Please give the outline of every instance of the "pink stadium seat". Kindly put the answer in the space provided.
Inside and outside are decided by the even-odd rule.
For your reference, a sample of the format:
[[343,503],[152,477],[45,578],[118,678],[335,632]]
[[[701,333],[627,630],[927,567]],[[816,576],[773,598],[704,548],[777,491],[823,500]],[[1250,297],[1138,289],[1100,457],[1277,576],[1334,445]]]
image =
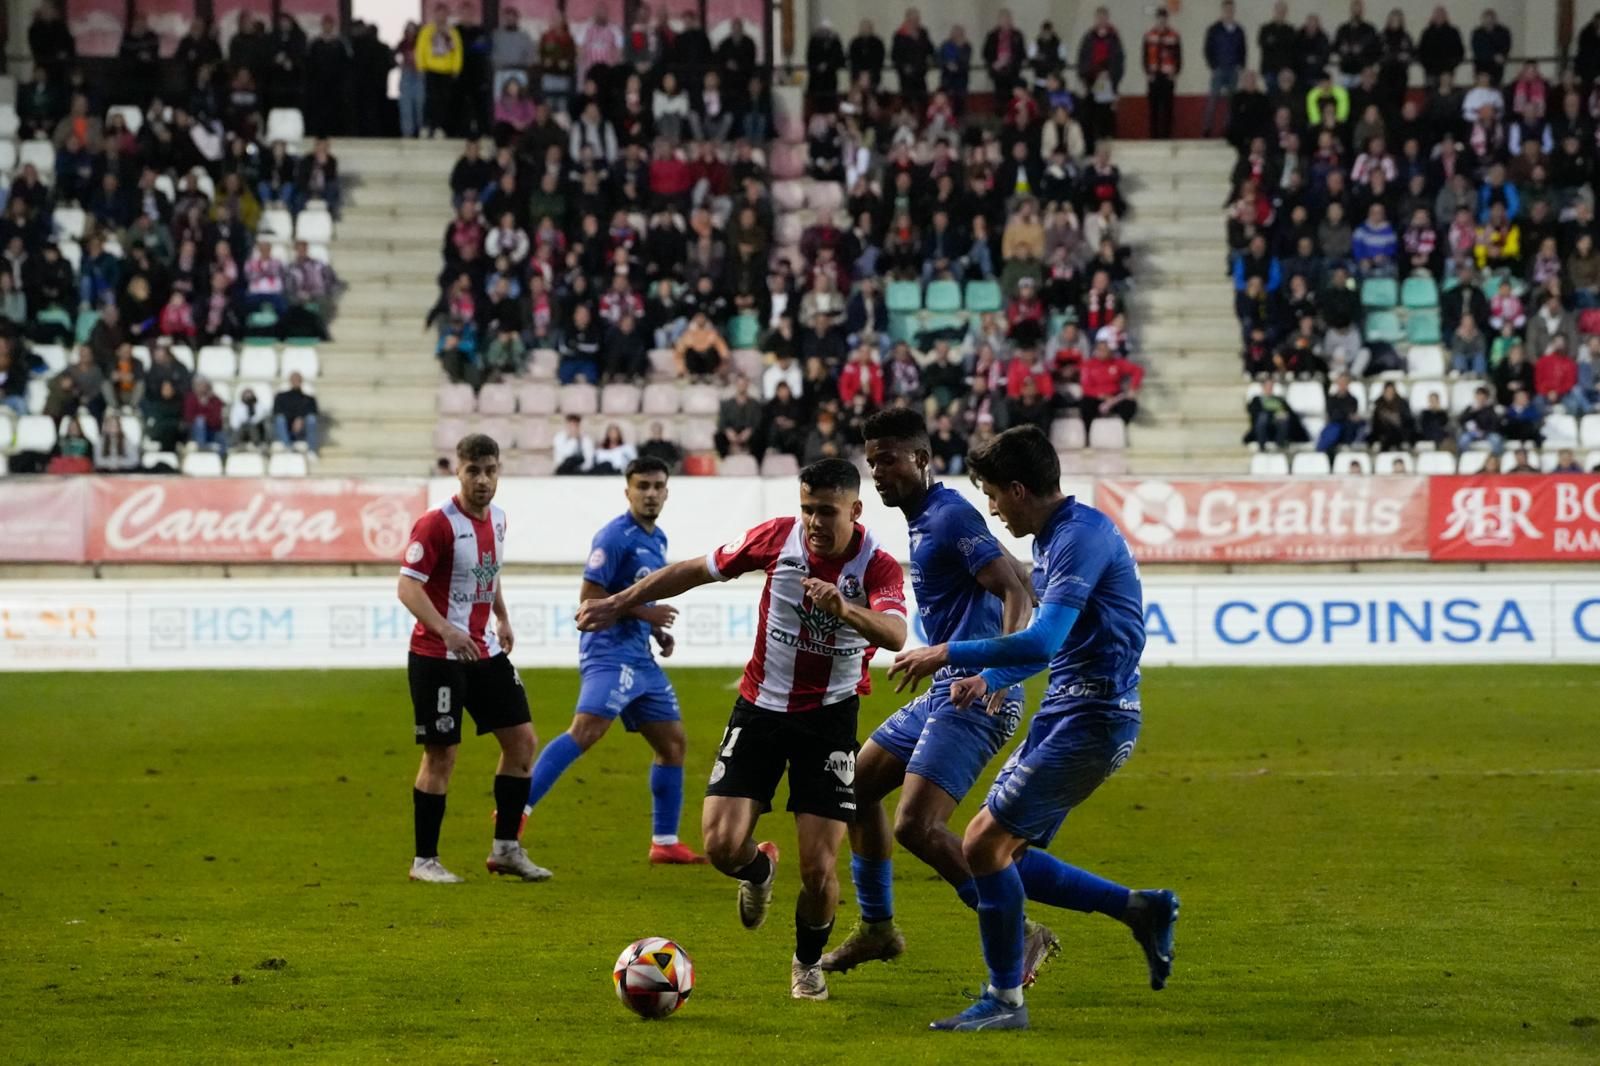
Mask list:
[[798,476],[799,470],[799,465],[795,457],[787,453],[769,451],[763,458],[760,469],[761,476],[771,478],[790,478]]
[[1058,453],[1058,459],[1062,475],[1079,476],[1088,474],[1090,470],[1090,461],[1088,453],[1081,451],[1071,451],[1073,452]]
[[1126,447],[1126,427],[1119,417],[1111,416],[1096,419],[1089,428],[1088,443],[1091,448],[1098,449],[1119,450]]
[[519,412],[525,415],[549,415],[555,413],[558,403],[558,395],[555,387],[549,384],[535,382],[521,385],[517,394]]
[[721,399],[717,389],[708,385],[691,385],[684,389],[682,395],[682,412],[687,415],[715,415],[719,412]]
[[731,454],[721,462],[719,472],[722,476],[735,477],[751,477],[758,476],[759,469],[754,457],[747,454]]
[[792,145],[803,145],[806,140],[805,124],[799,115],[781,115],[776,120],[776,129],[783,142]]
[[473,431],[487,435],[501,445],[502,449],[508,449],[515,433],[515,423],[510,418],[481,418],[473,425]]
[[554,378],[559,360],[559,353],[551,349],[534,349],[531,354],[529,362],[529,375],[538,380],[549,380]]
[[731,362],[735,373],[740,374],[748,378],[758,391],[761,378],[765,368],[765,360],[762,352],[752,349],[733,349],[731,353]]
[[677,416],[680,406],[680,388],[674,384],[655,383],[644,386],[642,398],[642,414],[654,416]]
[[801,181],[788,180],[774,183],[772,191],[772,197],[774,205],[779,212],[799,211],[805,204],[806,199],[805,186]]
[[477,410],[479,414],[490,416],[504,416],[516,413],[516,396],[513,387],[504,383],[492,383],[483,385],[478,394]]
[[794,245],[799,243],[802,238],[805,224],[800,216],[796,214],[787,214],[777,218],[774,232],[775,240],[781,245]]
[[1128,474],[1128,461],[1125,453],[1119,451],[1098,453],[1094,457],[1092,467],[1093,474],[1098,477],[1119,477]]
[[603,387],[600,398],[600,409],[603,414],[612,415],[632,415],[639,412],[641,403],[641,391],[639,387],[631,384],[610,384]]
[[774,144],[771,153],[771,173],[774,179],[783,180],[794,180],[805,176],[806,148],[804,144]]
[[715,446],[714,436],[716,424],[714,419],[689,419],[683,425],[680,440],[685,452],[699,452],[713,450]]
[[447,383],[439,385],[436,395],[436,409],[442,415],[467,415],[474,411],[474,395],[471,386],[463,383]]
[[676,380],[678,373],[678,365],[676,353],[671,349],[654,349],[649,352],[649,358],[651,369],[650,375],[653,380],[662,381]]
[[811,181],[807,186],[806,195],[807,205],[819,214],[819,216],[836,211],[844,204],[843,188],[836,182]]
[[518,419],[514,425],[513,443],[515,447],[522,451],[539,452],[548,452],[552,446],[554,429],[549,418],[541,416]]
[[636,443],[638,438],[638,431],[634,421],[626,418],[610,419],[601,418],[592,421],[586,428],[598,442],[613,426],[618,429],[624,442],[631,444]]
[[553,457],[548,454],[540,454],[532,455],[527,454],[514,457],[507,462],[507,472],[513,476],[528,477],[543,477],[552,475],[554,471]]
[[587,415],[596,413],[599,408],[597,387],[589,384],[572,384],[560,387],[558,408],[563,415],[568,414]]
[[1050,433],[1051,442],[1058,452],[1068,452],[1083,449],[1086,444],[1086,435],[1083,423],[1077,416],[1056,418],[1051,424]]
[[467,423],[463,419],[455,418],[448,418],[439,420],[434,429],[434,446],[437,451],[446,454],[453,454],[460,439],[468,433]]

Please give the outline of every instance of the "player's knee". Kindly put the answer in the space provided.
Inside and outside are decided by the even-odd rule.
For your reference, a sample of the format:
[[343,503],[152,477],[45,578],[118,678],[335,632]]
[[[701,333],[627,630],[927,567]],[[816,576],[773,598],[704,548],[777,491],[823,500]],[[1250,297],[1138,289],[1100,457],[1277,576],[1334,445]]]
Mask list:
[[715,867],[724,873],[731,873],[745,865],[740,860],[744,842],[718,826],[703,827],[703,844],[707,857]]
[[669,766],[681,766],[684,762],[686,751],[686,739],[682,734],[665,736],[657,739],[654,744],[657,762],[662,765]]
[[424,745],[422,759],[424,771],[433,774],[443,774],[448,775],[454,767],[459,746],[453,745]]
[[580,749],[586,752],[606,734],[610,720],[591,715],[584,715],[575,719],[567,732]]
[[803,888],[807,894],[814,896],[826,895],[837,880],[837,865],[835,857],[802,855],[800,870],[800,876]]
[[927,819],[917,814],[902,810],[897,813],[894,826],[895,840],[903,847],[915,854],[921,855],[926,848],[936,827]]

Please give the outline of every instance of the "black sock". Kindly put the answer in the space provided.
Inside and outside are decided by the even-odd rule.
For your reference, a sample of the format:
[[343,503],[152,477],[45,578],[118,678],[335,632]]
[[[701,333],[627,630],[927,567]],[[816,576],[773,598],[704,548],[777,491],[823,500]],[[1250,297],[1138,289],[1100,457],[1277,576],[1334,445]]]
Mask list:
[[446,796],[442,794],[432,794],[413,788],[415,856],[421,858],[435,858],[438,854],[438,841],[446,804]]
[[795,919],[796,941],[795,959],[806,966],[814,965],[819,961],[835,923],[831,920],[821,927],[814,927],[802,917],[797,908]]
[[766,853],[758,850],[754,859],[745,866],[734,872],[731,876],[736,879],[744,881],[749,881],[759,885],[764,884],[770,879],[772,872],[771,862]]
[[497,773],[494,779],[494,793],[497,810],[495,836],[496,840],[510,841],[518,839],[523,809],[529,794],[529,778]]

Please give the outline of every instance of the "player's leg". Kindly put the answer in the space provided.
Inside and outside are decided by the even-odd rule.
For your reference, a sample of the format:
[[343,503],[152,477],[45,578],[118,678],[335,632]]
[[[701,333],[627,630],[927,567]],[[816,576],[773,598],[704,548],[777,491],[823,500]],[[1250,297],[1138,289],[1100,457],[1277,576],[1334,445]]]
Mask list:
[[741,924],[752,931],[764,923],[770,904],[779,852],[774,843],[754,841],[753,832],[759,816],[771,809],[771,799],[785,768],[784,732],[788,715],[762,711],[740,698],[736,703],[718,746],[702,811],[702,838],[708,860],[721,872],[739,881],[738,910]]
[[839,896],[837,869],[838,851],[846,834],[847,824],[834,818],[808,813],[795,813],[799,854],[801,889],[796,899],[795,922],[796,944],[791,973],[791,994],[793,998],[823,1000],[828,998],[827,986],[819,962],[833,927]]
[[819,964],[825,972],[846,972],[862,962],[893,959],[904,952],[905,941],[894,922],[892,883],[893,830],[883,800],[905,779],[905,760],[879,743],[877,733],[863,746],[857,758],[854,785],[857,818],[848,828],[851,847],[851,875],[860,914],[859,924],[839,947],[823,956]]
[[520,678],[507,656],[503,654],[465,666],[468,689],[464,705],[475,721],[478,734],[493,733],[501,749],[493,785],[496,807],[494,840],[485,867],[492,873],[514,876],[526,881],[543,881],[551,877],[550,871],[533,863],[519,841],[521,814],[517,804],[526,796],[537,747],[527,697]]
[[410,654],[408,664],[408,680],[413,703],[415,740],[423,752],[413,791],[414,856],[409,879],[432,883],[459,883],[462,879],[444,868],[439,859],[438,842],[446,805],[446,798],[461,737],[460,725],[463,688],[459,665],[448,660]]
[[649,861],[656,864],[703,864],[707,860],[682,843],[679,836],[684,788],[684,767],[687,739],[681,720],[676,717],[676,699],[672,701],[673,718],[668,719],[650,719],[645,717],[653,712],[650,707],[637,704],[630,710],[638,712],[637,718],[628,722],[644,737],[654,753],[650,774],[650,786],[652,798],[652,839]]
[[567,769],[605,735],[611,723],[611,718],[579,709],[575,714],[568,729],[551,740],[540,754],[532,770],[522,809],[524,822]]

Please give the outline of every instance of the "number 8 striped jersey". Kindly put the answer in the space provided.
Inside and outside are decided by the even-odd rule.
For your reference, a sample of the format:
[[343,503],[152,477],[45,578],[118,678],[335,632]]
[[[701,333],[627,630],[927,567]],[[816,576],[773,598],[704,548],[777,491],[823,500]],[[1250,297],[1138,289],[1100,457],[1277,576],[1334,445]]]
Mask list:
[[[426,513],[414,526],[404,553],[401,574],[422,582],[430,602],[451,624],[471,635],[484,659],[502,652],[496,632],[488,625],[498,590],[506,527],[505,512],[491,503],[486,519],[478,520],[465,512],[454,497],[440,507]],[[418,622],[414,627],[409,649],[419,655],[437,658],[453,658],[440,638]]]

